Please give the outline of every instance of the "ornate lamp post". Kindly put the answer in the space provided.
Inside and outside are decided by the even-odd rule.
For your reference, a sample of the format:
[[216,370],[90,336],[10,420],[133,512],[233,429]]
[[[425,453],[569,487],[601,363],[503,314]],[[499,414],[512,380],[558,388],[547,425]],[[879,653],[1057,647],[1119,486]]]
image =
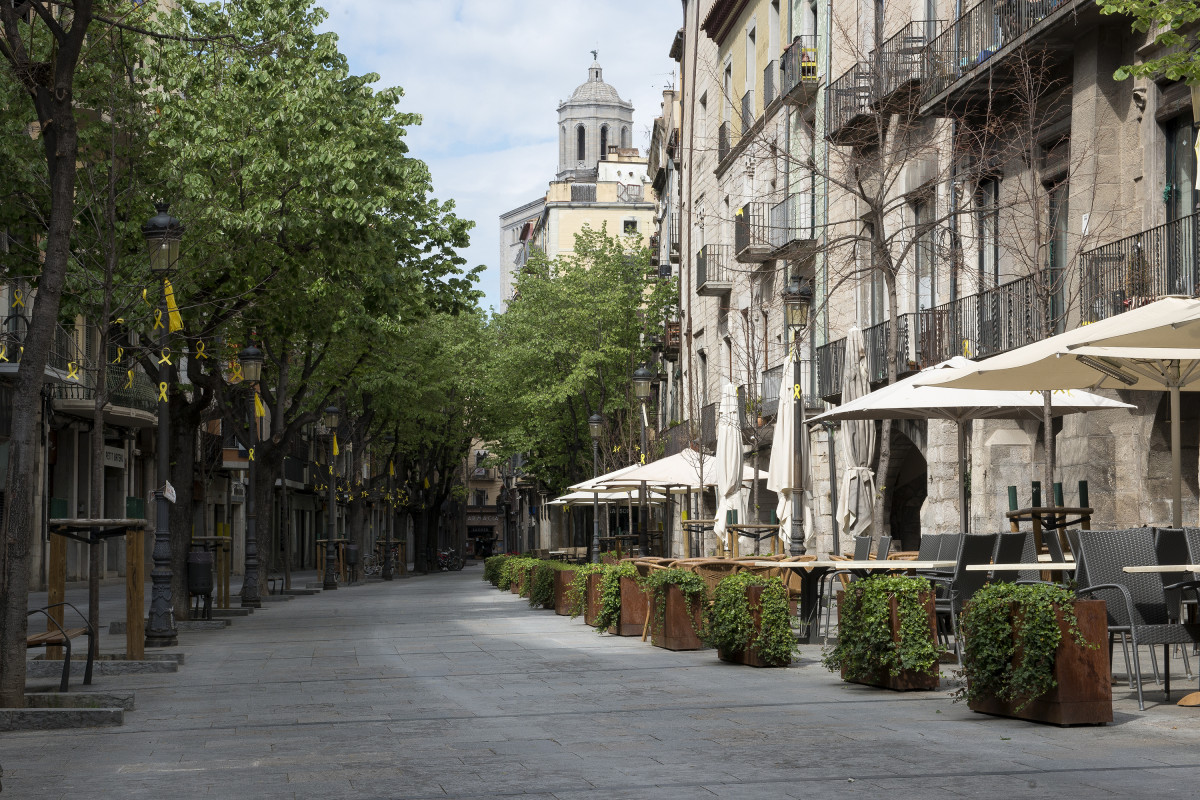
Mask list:
[[[248,472],[249,476],[248,496],[246,503],[246,532],[244,574],[241,602],[242,607],[261,607],[258,578],[259,563],[258,559],[256,521],[256,489],[257,469],[254,452],[259,439],[257,405],[256,401],[250,409],[249,454]],[[252,386],[253,398],[257,398],[264,357],[264,352],[252,344],[239,353],[244,381]]]
[[145,647],[175,647],[177,639],[172,612],[169,511],[166,489],[168,485],[169,461],[168,454],[170,441],[168,392],[170,372],[169,352],[167,348],[169,319],[164,282],[178,261],[181,239],[185,229],[178,219],[168,214],[169,203],[155,203],[157,214],[141,227],[149,251],[150,271],[155,281],[163,285],[163,296],[156,314],[156,326],[159,330],[157,459],[158,487],[155,492],[156,522],[152,555],[152,593],[149,619],[145,634]]
[[792,498],[793,506],[791,540],[791,550],[794,555],[803,555],[805,551],[802,529],[803,521],[798,511],[803,508],[801,498],[805,482],[804,477],[808,467],[805,445],[806,441],[803,420],[803,398],[801,361],[799,357],[799,346],[801,335],[808,327],[813,295],[811,283],[793,275],[782,296],[786,323],[792,334],[793,360],[794,373],[792,390],[799,399],[793,406],[794,441],[793,445],[794,475],[798,476],[799,485],[793,487]]
[[[640,443],[641,463],[646,463],[646,454],[648,446],[647,435],[647,406],[654,374],[643,365],[634,371],[632,379],[635,395],[640,403],[641,411]],[[640,555],[645,556],[649,555],[648,518],[646,491],[646,482],[642,481],[639,490],[639,535],[638,540]]]
[[394,463],[395,437],[387,434],[384,438],[384,442],[390,446],[387,487],[387,496],[383,505],[387,518],[385,525],[385,546],[381,577],[386,581],[394,580],[394,564],[392,550],[392,544],[394,539],[393,528],[395,516],[395,510],[393,506],[394,480]]
[[339,411],[334,405],[324,410],[323,421],[329,433],[329,448],[330,460],[328,480],[327,519],[325,567],[322,589],[327,590],[337,590],[336,553],[336,485],[334,439],[339,420]]
[[[593,478],[598,477],[598,452],[599,442],[603,429],[603,417],[597,413],[590,416],[588,420],[589,430],[593,446]],[[598,511],[598,491],[593,491],[593,516],[592,563],[598,563],[599,559],[600,539],[600,531]]]

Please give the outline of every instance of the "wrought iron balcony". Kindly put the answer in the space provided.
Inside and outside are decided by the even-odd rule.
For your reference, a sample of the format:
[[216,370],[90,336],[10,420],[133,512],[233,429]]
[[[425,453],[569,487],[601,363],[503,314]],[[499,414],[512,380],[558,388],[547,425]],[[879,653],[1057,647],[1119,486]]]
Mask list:
[[[107,367],[106,383],[109,406],[127,408],[151,414],[157,412],[157,394],[152,380],[140,370],[135,370],[131,381],[125,367],[111,365]],[[95,397],[95,387],[81,383],[63,383],[56,386],[56,395],[60,400],[93,401]]]
[[815,35],[798,36],[784,52],[780,61],[782,77],[781,93],[783,101],[788,104],[802,106],[814,100],[819,79],[817,38]]
[[[818,393],[822,399],[839,403],[846,341],[844,337],[816,348],[818,372]],[[863,330],[869,381],[873,384],[885,382],[888,377],[887,347],[889,339],[890,323],[886,320]],[[918,366],[911,332],[916,327],[913,313],[900,314],[897,322],[899,333],[895,356],[898,377],[902,377],[916,370]]]
[[1028,276],[1013,280],[971,295],[916,313],[916,345],[914,361],[919,368],[931,366],[954,356],[962,356],[973,359],[990,357],[1039,340],[1054,332],[1055,327],[1047,285],[1039,276]]
[[679,353],[681,348],[681,323],[677,321],[666,322],[665,330],[664,347],[664,354],[669,355],[675,355]]
[[814,251],[816,243],[812,209],[812,194],[806,192],[791,194],[782,201],[772,206],[769,213],[769,241],[771,249],[770,257],[776,259],[795,259],[807,257]]
[[696,256],[695,271],[697,294],[704,296],[718,296],[727,295],[732,290],[732,277],[729,262],[729,246],[712,244],[703,246]]
[[[1016,47],[1030,44],[1045,31],[1073,18],[1067,9],[1075,7],[1075,0],[982,0],[945,27],[929,47],[929,73],[922,87],[922,112],[928,112],[933,104],[948,100],[960,90],[967,89],[976,75],[986,75],[986,81],[970,93],[980,98],[989,97],[1012,78],[1005,72],[995,70]],[[1063,30],[1059,38],[1068,41],[1074,26]],[[1080,4],[1080,13],[1094,4]]]
[[772,61],[763,69],[763,103],[764,111],[776,98],[776,75],[779,69],[777,61]]
[[754,89],[749,89],[741,96],[740,111],[740,132],[743,137],[753,126],[756,119],[754,93]]
[[734,223],[734,252],[736,260],[743,263],[760,263],[769,259],[773,249],[770,239],[770,231],[767,224],[767,204],[759,202],[749,202],[736,211]]
[[[777,414],[781,388],[785,383],[783,372],[785,364],[780,364],[763,372],[761,376],[761,386],[762,416],[766,419],[774,419]],[[810,393],[812,366],[812,362],[803,358],[800,363],[801,367],[801,387],[802,399],[806,408],[820,407],[820,401]],[[792,379],[789,375],[785,384],[790,388],[792,384]]]
[[669,257],[672,262],[678,262],[681,249],[681,237],[680,214],[676,210],[670,213],[669,232]]
[[820,398],[834,402],[840,397],[845,345],[845,338],[828,342],[815,348],[815,356],[817,371],[817,392]]
[[664,450],[664,457],[675,455],[689,448],[693,438],[690,421],[681,423],[660,430],[655,438],[662,443]]
[[731,124],[727,121],[721,124],[718,129],[718,147],[717,151],[718,157],[718,163],[723,162],[728,155],[731,149]]
[[1149,303],[1163,296],[1172,295],[1197,296],[1200,283],[1200,213],[1195,213],[1091,250],[1081,254],[1081,317],[1083,322],[1094,322]]

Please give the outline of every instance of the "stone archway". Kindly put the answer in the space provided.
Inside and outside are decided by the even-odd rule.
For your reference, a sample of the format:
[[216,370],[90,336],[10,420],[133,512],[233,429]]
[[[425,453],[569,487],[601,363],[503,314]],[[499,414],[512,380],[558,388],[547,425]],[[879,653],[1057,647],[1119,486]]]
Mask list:
[[919,444],[925,441],[925,422],[911,422],[904,425],[893,424],[891,436],[891,456],[888,474],[883,479],[885,529],[893,538],[893,550],[918,550],[921,530],[921,510],[927,496],[927,462]]

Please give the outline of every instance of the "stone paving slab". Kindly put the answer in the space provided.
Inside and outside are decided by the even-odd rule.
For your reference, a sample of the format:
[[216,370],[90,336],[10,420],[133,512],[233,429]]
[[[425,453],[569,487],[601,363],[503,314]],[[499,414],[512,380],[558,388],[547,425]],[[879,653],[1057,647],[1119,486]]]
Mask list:
[[[1116,722],[1106,727],[1063,729],[974,714],[943,691],[901,694],[844,684],[819,665],[820,648],[805,647],[800,663],[787,669],[757,670],[720,663],[712,651],[670,653],[631,637],[599,636],[577,620],[531,610],[523,599],[483,584],[478,564],[463,571],[346,588],[268,605],[221,631],[181,631],[178,650],[186,661],[177,673],[103,676],[96,691],[136,693],[136,705],[119,728],[6,733],[2,749],[5,797],[392,798],[526,798],[530,800],[621,800],[625,798],[1000,797],[1094,797],[1193,796],[1200,785],[1200,711],[1163,703],[1161,690],[1149,689],[1144,714],[1125,685],[1114,685]],[[118,597],[105,594],[102,609],[123,616]],[[123,648],[123,637],[102,637],[102,649]]]

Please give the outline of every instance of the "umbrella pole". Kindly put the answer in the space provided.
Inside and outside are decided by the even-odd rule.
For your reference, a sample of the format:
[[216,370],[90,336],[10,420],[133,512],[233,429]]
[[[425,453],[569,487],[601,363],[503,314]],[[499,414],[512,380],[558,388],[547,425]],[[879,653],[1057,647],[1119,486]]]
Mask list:
[[964,533],[969,532],[969,513],[966,494],[966,482],[967,458],[965,421],[959,419],[958,424],[958,494],[960,525],[960,531]]
[[[1171,439],[1173,494],[1172,527],[1177,528],[1182,528],[1182,504],[1180,406],[1180,388],[1177,382],[1170,387]],[[1174,368],[1176,380],[1178,379],[1178,366]]]

